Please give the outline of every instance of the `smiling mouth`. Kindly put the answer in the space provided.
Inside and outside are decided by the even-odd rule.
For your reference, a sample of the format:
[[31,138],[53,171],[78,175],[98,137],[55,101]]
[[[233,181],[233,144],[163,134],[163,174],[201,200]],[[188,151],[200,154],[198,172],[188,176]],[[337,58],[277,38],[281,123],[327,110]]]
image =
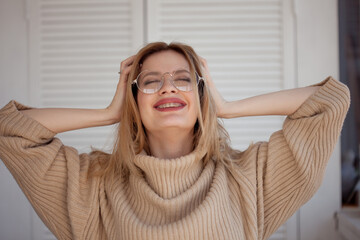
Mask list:
[[171,108],[176,108],[184,106],[183,104],[179,103],[164,103],[166,104],[162,104],[156,107],[156,108],[160,109]]
[[154,109],[161,112],[178,111],[183,109],[185,108],[187,104],[182,100],[178,98],[164,98],[160,100],[154,105]]

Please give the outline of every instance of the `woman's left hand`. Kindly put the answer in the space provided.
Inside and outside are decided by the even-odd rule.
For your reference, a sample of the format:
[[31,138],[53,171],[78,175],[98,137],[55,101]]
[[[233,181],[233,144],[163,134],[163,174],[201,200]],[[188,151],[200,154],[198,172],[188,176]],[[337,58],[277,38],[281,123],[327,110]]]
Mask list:
[[216,108],[217,117],[225,117],[226,113],[226,109],[228,102],[224,99],[216,88],[216,87],[211,77],[206,59],[200,57],[201,64],[202,64],[204,77],[206,84],[209,88],[212,96],[215,102]]
[[209,87],[211,94],[215,102],[217,117],[224,118],[233,118],[249,116],[281,115],[289,115],[296,111],[305,100],[317,91],[321,87],[317,86],[311,86],[307,87],[283,90],[255,96],[230,102],[225,100],[218,91],[215,86],[210,75],[206,59],[200,57],[200,60],[203,67],[205,80],[207,87]]

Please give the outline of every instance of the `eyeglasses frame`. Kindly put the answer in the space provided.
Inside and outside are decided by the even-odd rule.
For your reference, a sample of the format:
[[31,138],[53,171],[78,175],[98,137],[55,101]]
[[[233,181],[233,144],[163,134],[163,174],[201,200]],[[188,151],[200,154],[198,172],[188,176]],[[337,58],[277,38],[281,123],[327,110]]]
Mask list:
[[[132,85],[135,84],[136,84],[138,90],[145,94],[154,94],[156,93],[162,88],[165,81],[166,80],[162,81],[162,83],[160,87],[157,91],[149,93],[145,92],[142,91],[139,86],[138,83],[137,79],[139,78],[140,74],[141,74],[146,71],[150,71],[148,70],[144,70],[140,72],[136,78],[132,81]],[[179,89],[175,85],[173,82],[173,75],[178,71],[184,70],[189,71],[185,69],[179,69],[172,72],[173,73],[167,72],[166,72],[161,75],[161,79],[163,79],[166,74],[170,75],[171,77],[171,79],[169,81],[172,85],[173,86],[180,91],[185,92],[189,92],[193,90],[192,88],[190,91],[186,91]],[[202,77],[195,71],[196,83],[196,85],[198,85],[200,81],[204,81],[205,79],[206,78]]]

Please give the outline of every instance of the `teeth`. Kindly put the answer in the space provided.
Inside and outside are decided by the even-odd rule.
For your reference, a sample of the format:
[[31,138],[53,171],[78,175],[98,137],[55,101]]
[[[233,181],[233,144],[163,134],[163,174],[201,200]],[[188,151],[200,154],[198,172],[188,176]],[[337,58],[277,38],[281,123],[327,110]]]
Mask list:
[[183,105],[179,103],[178,103],[167,103],[160,105],[156,108],[164,108],[179,107]]

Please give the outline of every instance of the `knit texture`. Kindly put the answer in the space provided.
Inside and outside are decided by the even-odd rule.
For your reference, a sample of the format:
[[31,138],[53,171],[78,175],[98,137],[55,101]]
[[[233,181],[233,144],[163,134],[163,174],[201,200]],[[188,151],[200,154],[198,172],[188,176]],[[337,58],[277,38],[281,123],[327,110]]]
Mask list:
[[132,175],[127,179],[118,178],[112,183],[105,177],[88,177],[90,159],[88,154],[80,154],[72,147],[64,146],[54,133],[19,111],[29,108],[12,101],[0,110],[0,157],[8,168],[42,220],[58,239],[149,239],[153,240],[170,239],[266,239],[315,193],[321,183],[327,163],[341,130],[350,103],[348,87],[330,77],[316,85],[322,86],[301,105],[297,111],[285,119],[282,129],[272,134],[268,142],[260,142],[249,146],[239,159],[234,159],[234,171],[229,171],[221,162],[209,161],[206,166],[202,166],[202,161],[196,158],[196,150],[188,155],[175,159],[158,159],[147,155],[143,152],[135,157],[134,162],[143,174],[139,176]]

